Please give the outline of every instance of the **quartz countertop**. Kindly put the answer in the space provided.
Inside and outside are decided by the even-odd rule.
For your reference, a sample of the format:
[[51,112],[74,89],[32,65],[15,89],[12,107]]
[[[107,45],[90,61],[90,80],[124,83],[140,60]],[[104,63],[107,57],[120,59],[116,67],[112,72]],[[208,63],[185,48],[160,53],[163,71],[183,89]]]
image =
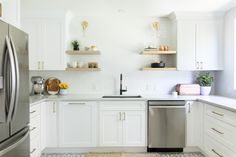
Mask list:
[[223,108],[236,112],[236,99],[213,95],[209,96],[182,96],[162,95],[144,95],[140,98],[102,98],[102,95],[95,95],[89,94],[85,95],[81,94],[69,94],[64,96],[58,95],[54,95],[48,96],[50,95],[42,96],[30,96],[30,101],[31,105],[45,101],[123,101],[139,101],[158,100],[176,100],[193,101],[197,100],[204,103],[207,103]]

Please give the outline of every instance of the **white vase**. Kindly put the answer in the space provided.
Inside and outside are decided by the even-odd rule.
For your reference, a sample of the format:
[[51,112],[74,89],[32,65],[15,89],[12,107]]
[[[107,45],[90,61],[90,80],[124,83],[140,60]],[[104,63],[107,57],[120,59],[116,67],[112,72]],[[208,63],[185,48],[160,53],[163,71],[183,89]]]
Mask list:
[[200,89],[201,96],[202,95],[206,96],[210,94],[211,90],[211,86],[201,86]]
[[67,89],[60,89],[60,95],[65,95],[69,92],[68,91]]

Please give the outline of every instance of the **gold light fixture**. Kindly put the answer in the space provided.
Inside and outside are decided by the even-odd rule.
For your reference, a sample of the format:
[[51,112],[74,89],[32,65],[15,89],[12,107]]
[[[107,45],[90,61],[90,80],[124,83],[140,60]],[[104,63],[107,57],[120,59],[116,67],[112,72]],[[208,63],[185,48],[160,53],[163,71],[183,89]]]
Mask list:
[[86,31],[89,25],[88,21],[84,20],[84,22],[83,20],[81,24],[83,31],[83,35],[85,36]]
[[154,30],[158,31],[160,28],[160,23],[157,21],[156,21],[152,23],[152,26]]

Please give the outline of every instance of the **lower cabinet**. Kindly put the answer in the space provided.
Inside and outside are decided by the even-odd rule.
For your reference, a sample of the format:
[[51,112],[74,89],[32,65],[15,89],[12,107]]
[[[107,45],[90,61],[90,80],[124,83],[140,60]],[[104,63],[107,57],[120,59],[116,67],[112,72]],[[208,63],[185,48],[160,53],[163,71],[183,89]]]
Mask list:
[[115,101],[107,102],[103,101],[105,102],[100,102],[99,109],[99,146],[146,146],[146,117],[145,102],[139,101],[134,101],[130,102],[126,101]]
[[204,104],[200,102],[196,101],[188,101],[186,104],[186,109],[187,114],[186,123],[186,134],[187,132],[186,139],[186,146],[189,147],[200,147],[198,148],[203,149],[203,132],[204,118],[203,120],[204,114]]
[[62,147],[95,147],[96,145],[96,134],[97,130],[96,123],[97,125],[96,118],[96,106],[96,102],[90,101],[74,101],[72,102],[60,102],[59,107],[59,146]]
[[48,101],[41,104],[41,124],[42,124],[41,129],[42,136],[41,141],[41,146],[44,150],[45,147],[58,147],[58,128],[57,123],[58,123],[57,119],[58,111],[58,102],[56,101]]
[[41,132],[41,105],[44,103],[39,103],[30,106],[30,157],[40,157],[41,155],[41,145],[40,147],[41,142],[40,138],[42,137]]
[[204,117],[205,122],[204,133],[204,151],[211,157],[235,157],[236,155],[236,116],[235,112],[232,112],[228,110],[213,106],[209,104],[206,104],[205,111],[206,111]]

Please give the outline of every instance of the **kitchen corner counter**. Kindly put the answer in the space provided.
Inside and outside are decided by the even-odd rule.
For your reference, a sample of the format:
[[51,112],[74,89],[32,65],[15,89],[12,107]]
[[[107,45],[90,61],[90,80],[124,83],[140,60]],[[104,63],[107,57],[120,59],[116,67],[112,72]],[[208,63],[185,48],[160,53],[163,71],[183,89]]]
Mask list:
[[202,96],[197,99],[197,100],[201,102],[206,103],[219,107],[224,108],[230,110],[234,112],[236,112],[236,99],[229,98],[220,96]]

